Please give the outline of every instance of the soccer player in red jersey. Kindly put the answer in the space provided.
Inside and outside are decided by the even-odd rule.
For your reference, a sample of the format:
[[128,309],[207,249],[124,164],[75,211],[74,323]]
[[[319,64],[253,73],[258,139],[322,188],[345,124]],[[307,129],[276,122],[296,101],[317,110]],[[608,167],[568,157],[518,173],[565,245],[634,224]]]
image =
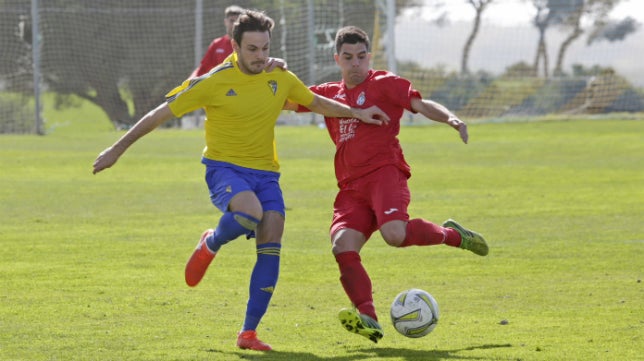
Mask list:
[[[349,26],[338,30],[335,42],[336,49],[335,60],[341,70],[342,80],[310,87],[314,93],[342,102],[352,107],[366,107],[377,105],[390,117],[388,125],[376,126],[361,123],[358,119],[325,117],[326,127],[336,147],[335,170],[339,190],[334,203],[334,210],[330,233],[333,253],[339,267],[341,284],[355,308],[340,311],[339,317],[342,324],[348,331],[357,333],[376,342],[383,336],[373,301],[371,280],[361,261],[359,253],[374,231],[379,230],[384,240],[393,247],[424,246],[443,244],[468,250],[480,256],[488,255],[488,247],[482,235],[465,228],[451,219],[439,225],[421,218],[411,219],[407,211],[410,200],[410,193],[407,181],[411,174],[398,139],[400,120],[404,110],[419,113],[432,120],[448,124],[459,132],[460,137],[465,144],[468,140],[467,125],[441,104],[423,98],[410,82],[388,71],[370,69],[370,42],[367,34],[357,27]],[[284,109],[307,111],[304,107],[295,108],[290,102]]]
[[243,13],[244,9],[236,5],[230,5],[225,10],[224,24],[226,28],[226,34],[213,40],[207,50],[200,63],[200,66],[195,69],[190,76],[191,79],[202,75],[208,72],[215,66],[223,62],[233,51],[231,40],[233,26],[239,15]]

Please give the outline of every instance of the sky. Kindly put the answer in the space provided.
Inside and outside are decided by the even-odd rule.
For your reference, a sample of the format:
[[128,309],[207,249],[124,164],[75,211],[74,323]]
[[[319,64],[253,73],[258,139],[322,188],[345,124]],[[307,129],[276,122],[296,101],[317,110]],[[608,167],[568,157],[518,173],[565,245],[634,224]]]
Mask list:
[[[511,26],[529,23],[534,16],[536,11],[531,1],[511,0],[495,0],[486,9],[484,13],[484,21],[491,21],[499,26]],[[630,16],[644,23],[644,0],[624,0],[615,7],[610,14],[616,18],[622,18]],[[470,21],[474,18],[475,12],[471,5],[464,0],[450,0],[445,2],[445,7],[449,12],[450,20],[455,21]],[[436,15],[433,9],[425,8],[421,16],[426,20],[432,20]]]
[[[399,61],[413,61],[425,67],[434,67],[439,65],[450,71],[459,70],[463,46],[472,29],[472,23],[475,13],[473,8],[464,0],[445,0],[449,10],[449,22],[442,26],[437,26],[433,20],[439,15],[436,11],[428,8],[421,12],[417,10],[403,14],[397,18],[395,43],[396,57]],[[534,60],[539,33],[531,23],[535,13],[531,0],[495,0],[484,13],[480,31],[470,51],[469,66],[471,71],[485,70],[499,75],[509,66],[521,61],[531,64]],[[630,34],[625,40],[616,42],[598,41],[590,46],[586,45],[585,37],[577,39],[569,49],[564,60],[564,71],[570,71],[573,64],[580,64],[588,67],[596,65],[613,67],[637,86],[644,86],[644,70],[639,61],[644,55],[644,0],[625,0],[611,12],[610,16],[617,19],[629,16],[637,19],[641,24],[636,33]],[[567,34],[553,27],[546,35],[551,68],[553,66],[558,49]]]

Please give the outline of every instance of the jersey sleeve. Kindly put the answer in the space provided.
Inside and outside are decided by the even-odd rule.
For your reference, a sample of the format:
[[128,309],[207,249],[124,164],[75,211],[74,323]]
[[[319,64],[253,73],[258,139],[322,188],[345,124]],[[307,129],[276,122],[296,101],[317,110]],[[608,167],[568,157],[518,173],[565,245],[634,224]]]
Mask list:
[[175,116],[179,117],[185,114],[212,104],[214,100],[213,88],[218,84],[218,80],[213,80],[214,76],[220,71],[230,69],[234,67],[232,63],[235,59],[232,53],[221,63],[214,68],[208,73],[198,77],[185,80],[181,85],[175,88],[166,94],[166,101]]
[[[309,89],[296,75],[289,71],[291,78],[293,84],[289,92],[288,100],[301,106],[307,106],[311,104],[315,96],[314,92]],[[299,112],[299,106],[298,109]]]
[[[322,84],[309,86],[309,88],[313,93],[313,94],[328,98],[334,97],[332,96],[335,95],[334,91],[335,90],[330,88],[329,83],[324,83]],[[305,106],[300,104],[297,109],[296,112],[312,112],[309,108]]]
[[[315,94],[324,96],[324,93],[320,90],[320,86],[318,85],[314,85],[309,87],[309,89]],[[302,112],[311,112],[311,110],[307,107],[303,105],[299,104],[297,110],[295,111],[299,113]]]
[[414,112],[411,107],[411,99],[416,98],[422,98],[421,92],[413,88],[413,86],[409,80],[396,76],[389,76],[383,79],[385,83],[380,85],[386,92],[387,98],[392,102],[400,106],[409,111]]
[[197,87],[201,80],[201,78],[194,78],[186,80],[179,86],[175,88],[166,94],[166,101],[171,111],[176,117],[180,117],[187,113],[194,111],[204,106],[206,99],[207,93],[200,91]]

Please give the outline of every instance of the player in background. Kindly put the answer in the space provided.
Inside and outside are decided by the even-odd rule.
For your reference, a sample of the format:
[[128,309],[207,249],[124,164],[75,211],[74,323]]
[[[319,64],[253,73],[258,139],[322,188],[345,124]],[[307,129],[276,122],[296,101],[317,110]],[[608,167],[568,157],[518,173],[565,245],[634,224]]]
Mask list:
[[[309,87],[317,94],[340,101],[352,107],[368,107],[376,104],[389,115],[390,121],[386,126],[375,126],[361,123],[356,120],[325,116],[325,120],[328,131],[336,147],[335,170],[339,191],[334,202],[334,210],[330,233],[333,253],[339,267],[341,284],[356,309],[342,309],[339,314],[340,321],[348,331],[357,333],[376,342],[383,336],[373,301],[371,280],[361,261],[360,252],[374,231],[379,230],[386,243],[394,247],[425,246],[443,244],[468,250],[480,256],[488,255],[488,245],[481,235],[464,227],[450,219],[439,225],[421,218],[411,219],[407,211],[410,200],[410,193],[407,181],[411,174],[398,139],[400,120],[404,110],[420,113],[429,119],[449,125],[459,132],[460,137],[465,144],[468,140],[467,125],[442,105],[422,97],[409,81],[387,71],[370,69],[370,43],[367,33],[356,27],[351,26],[340,29],[337,33],[335,42],[336,52],[334,58],[341,71],[342,80]],[[306,111],[305,107],[286,104],[285,109]]]
[[224,23],[226,30],[226,34],[213,40],[209,46],[198,67],[191,73],[190,78],[194,78],[205,74],[217,65],[223,62],[233,51],[231,40],[233,26],[238,17],[244,12],[244,9],[236,5],[230,5],[225,10]]
[[[224,23],[226,30],[226,34],[213,40],[209,46],[198,67],[190,74],[189,79],[198,77],[205,74],[217,65],[223,62],[229,55],[233,53],[232,38],[232,30],[235,22],[245,9],[237,5],[229,5],[224,12]],[[197,125],[203,124],[204,118],[203,109],[198,109],[197,111],[187,114],[181,119],[189,123],[193,118]],[[286,70],[287,66],[285,60],[278,58],[269,58],[266,69],[271,70],[277,67]]]
[[94,174],[112,166],[134,142],[170,119],[203,107],[208,118],[204,126],[206,144],[202,159],[212,203],[223,213],[216,228],[205,230],[185,267],[185,279],[188,286],[194,287],[200,282],[212,260],[223,245],[243,235],[256,238],[256,262],[250,277],[249,297],[243,326],[237,337],[237,347],[268,352],[272,347],[257,338],[256,330],[267,309],[278,279],[282,236],[284,228],[285,212],[284,200],[279,184],[279,164],[275,147],[274,126],[287,99],[319,113],[334,117],[356,119],[374,124],[382,124],[388,121],[387,115],[377,107],[355,108],[314,94],[292,72],[280,70],[269,72],[264,70],[268,60],[271,36],[274,20],[259,11],[247,11],[240,16],[233,29],[233,53],[224,62],[204,76],[188,80],[167,94],[167,100],[141,118],[132,128],[110,147],[100,153],[93,165]]

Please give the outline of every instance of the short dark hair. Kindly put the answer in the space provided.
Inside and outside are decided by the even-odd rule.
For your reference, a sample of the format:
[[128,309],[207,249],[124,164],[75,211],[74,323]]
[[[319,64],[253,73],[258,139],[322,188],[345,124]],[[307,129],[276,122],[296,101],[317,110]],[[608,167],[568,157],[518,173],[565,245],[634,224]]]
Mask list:
[[273,19],[262,12],[254,10],[245,10],[240,16],[235,23],[233,29],[233,38],[238,45],[241,45],[242,36],[244,32],[252,32],[250,31],[264,32],[268,31],[270,38],[274,23]]
[[338,30],[335,40],[336,53],[339,54],[342,45],[346,43],[351,44],[365,43],[368,52],[370,50],[370,44],[369,37],[365,31],[355,26],[347,26]]
[[225,10],[225,17],[237,16],[241,15],[244,11],[245,10],[241,7],[237,5],[230,5],[232,6],[228,6]]

